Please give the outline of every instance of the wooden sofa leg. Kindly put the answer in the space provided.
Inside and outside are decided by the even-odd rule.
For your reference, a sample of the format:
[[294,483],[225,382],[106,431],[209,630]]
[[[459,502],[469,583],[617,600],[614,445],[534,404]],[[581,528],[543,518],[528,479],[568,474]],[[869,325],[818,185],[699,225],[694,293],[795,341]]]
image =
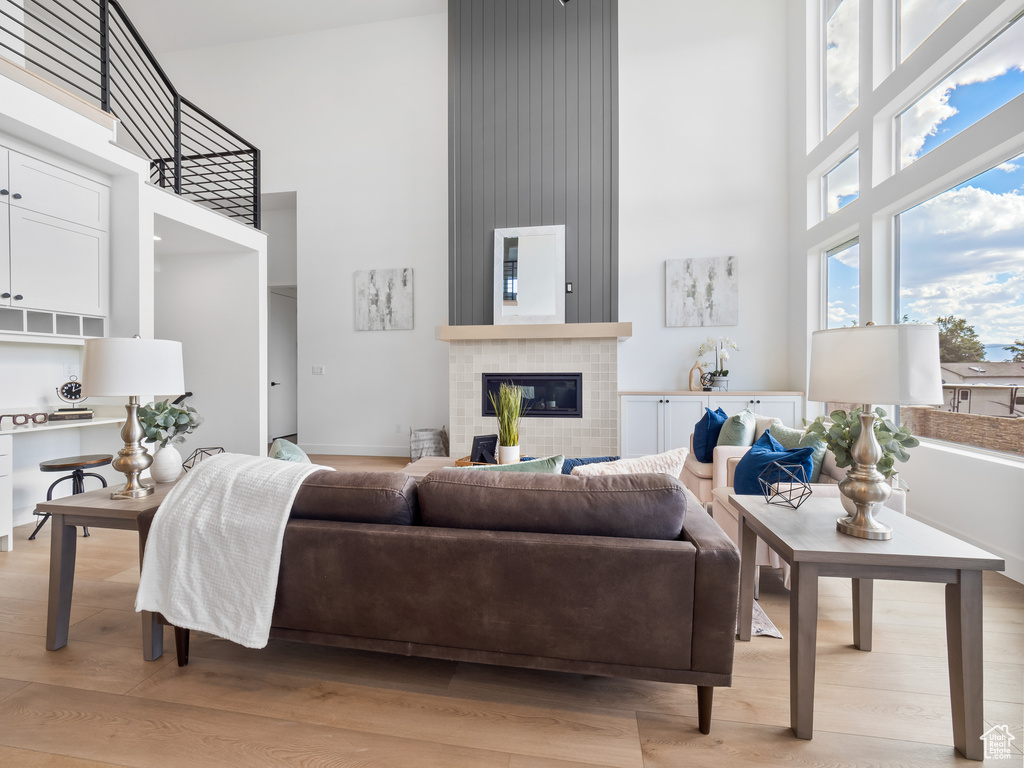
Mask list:
[[188,664],[190,634],[190,630],[178,627],[174,627],[175,644],[177,659],[177,666],[182,667]]
[[699,731],[706,735],[710,733],[711,725],[712,708],[714,687],[710,686],[697,686],[698,702],[698,717]]

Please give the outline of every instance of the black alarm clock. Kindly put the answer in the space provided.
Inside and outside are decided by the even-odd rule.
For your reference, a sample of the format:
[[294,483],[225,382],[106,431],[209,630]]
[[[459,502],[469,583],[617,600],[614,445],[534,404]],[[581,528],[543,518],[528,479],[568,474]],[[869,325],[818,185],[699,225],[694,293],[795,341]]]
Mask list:
[[84,399],[83,394],[82,385],[75,376],[71,376],[68,381],[59,386],[56,391],[59,397],[64,401],[73,405],[77,404]]

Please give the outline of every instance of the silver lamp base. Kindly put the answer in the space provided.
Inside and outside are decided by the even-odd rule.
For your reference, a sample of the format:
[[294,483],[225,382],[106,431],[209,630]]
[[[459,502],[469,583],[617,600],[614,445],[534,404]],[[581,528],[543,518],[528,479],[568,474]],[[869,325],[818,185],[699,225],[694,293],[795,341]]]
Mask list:
[[873,515],[874,508],[881,506],[890,496],[891,488],[876,467],[883,454],[873,430],[875,416],[869,404],[864,404],[859,415],[861,430],[850,451],[854,463],[843,480],[839,483],[840,492],[854,503],[857,512],[837,521],[837,530],[847,535],[872,540],[891,540],[893,528],[876,520]]
[[152,464],[153,458],[141,443],[146,434],[138,418],[139,405],[137,396],[130,396],[129,402],[125,407],[127,412],[126,421],[121,433],[121,437],[125,444],[111,464],[112,468],[126,475],[127,481],[125,485],[109,494],[112,499],[134,499],[151,495],[154,491],[154,487],[142,485],[139,479],[141,474]]

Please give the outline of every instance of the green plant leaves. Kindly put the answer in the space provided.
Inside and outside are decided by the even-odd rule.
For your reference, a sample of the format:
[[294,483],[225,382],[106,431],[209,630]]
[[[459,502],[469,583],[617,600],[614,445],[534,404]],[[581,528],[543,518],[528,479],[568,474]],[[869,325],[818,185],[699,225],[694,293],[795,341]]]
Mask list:
[[[837,466],[843,468],[851,466],[853,461],[850,451],[861,431],[859,416],[862,411],[859,407],[848,414],[843,410],[832,411],[827,420],[820,415],[807,428],[808,433],[817,435],[826,442],[827,447],[835,457]],[[877,464],[878,471],[888,478],[895,474],[895,461],[906,462],[910,457],[908,449],[918,446],[920,442],[904,424],[898,427],[891,421],[887,419],[885,410],[877,406],[874,410],[876,417],[874,424],[874,432],[883,452],[883,457]]]
[[171,404],[169,400],[159,402],[140,407],[138,413],[139,420],[143,427],[146,443],[156,443],[163,447],[170,443],[184,442],[184,435],[190,433],[203,422],[196,409],[188,405],[178,406]]

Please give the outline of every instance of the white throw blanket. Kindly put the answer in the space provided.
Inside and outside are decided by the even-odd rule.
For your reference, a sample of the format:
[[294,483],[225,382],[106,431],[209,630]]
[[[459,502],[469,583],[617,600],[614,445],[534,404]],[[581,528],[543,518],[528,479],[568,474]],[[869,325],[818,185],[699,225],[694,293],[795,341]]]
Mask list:
[[310,473],[330,467],[226,453],[207,458],[182,478],[168,494],[155,515],[147,541],[135,610],[159,612],[174,626],[207,632],[254,649],[267,645],[276,593],[284,530],[299,486]]

